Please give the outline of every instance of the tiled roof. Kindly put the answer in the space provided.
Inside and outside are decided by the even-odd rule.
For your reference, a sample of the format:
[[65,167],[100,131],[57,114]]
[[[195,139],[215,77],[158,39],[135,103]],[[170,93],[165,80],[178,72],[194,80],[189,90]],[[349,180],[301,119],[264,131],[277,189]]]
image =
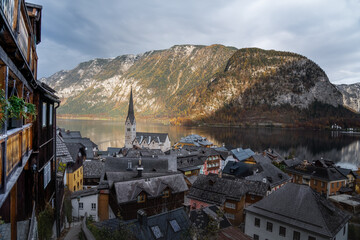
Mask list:
[[328,200],[327,200],[308,186],[290,183],[288,184],[256,203],[246,208],[246,211],[291,225],[300,228],[329,237],[334,237],[339,231],[350,219],[350,215],[337,208]]
[[167,187],[171,189],[171,192],[178,193],[187,191],[188,189],[187,185],[184,179],[183,174],[173,174],[169,175],[144,179],[139,179],[121,182],[114,183],[114,187],[118,204],[126,203],[130,201],[135,201],[139,193],[143,191],[151,197],[157,197],[162,195],[163,191]]
[[228,220],[225,215],[221,217],[218,213],[221,211],[218,206],[213,205],[208,207],[191,211],[190,212],[190,220],[195,226],[195,227],[200,229],[204,229],[208,226],[210,219],[212,219],[216,221],[219,225],[220,229],[226,228],[232,225],[230,223]]
[[73,162],[74,161],[70,154],[68,149],[65,144],[62,138],[57,134],[56,139],[57,137],[56,146],[56,154],[57,158],[60,158],[60,161],[63,163]]
[[287,159],[282,161],[287,167],[290,167],[298,165],[302,163],[302,160],[295,158],[291,159]]
[[243,196],[248,193],[261,196],[265,196],[267,191],[267,184],[260,182],[250,181],[241,179],[229,180],[231,179],[220,178],[216,175],[208,174],[210,175],[199,175],[197,179],[192,186],[187,197],[190,198],[195,199],[206,202],[211,204],[222,205],[226,199],[231,199],[236,201],[240,201]]
[[247,159],[252,156],[256,154],[250,149],[235,148],[237,149],[232,149],[231,151],[235,158],[239,160],[240,161],[242,161]]
[[206,139],[206,138],[196,134],[191,134],[193,135],[189,135],[180,139],[179,143],[190,143],[195,145],[196,146],[209,146],[214,144]]
[[242,177],[244,178],[253,174],[253,172],[258,166],[254,164],[248,164],[241,162],[229,161],[226,165],[223,170],[223,174],[226,174],[234,176],[241,178]]
[[101,161],[97,160],[87,160],[83,162],[83,169],[84,175],[83,173],[84,178],[100,178],[104,170],[104,167],[105,163]]
[[168,137],[168,133],[158,133],[140,132],[136,132],[136,139],[140,144],[144,141],[148,144],[149,144],[153,141],[155,141],[157,143],[163,143],[165,142],[167,137]]
[[69,130],[65,131],[65,129],[60,129],[60,134],[63,139],[76,138],[82,138],[81,135],[80,131],[71,131]]
[[159,149],[129,149],[126,154],[126,157],[151,157],[156,156],[156,157],[160,155],[165,155],[164,152]]
[[73,192],[71,195],[72,200],[73,199],[79,197],[83,197],[97,194],[98,193],[98,189],[96,188],[89,188],[91,189],[87,189]]
[[252,240],[252,238],[246,235],[237,227],[232,226],[224,229],[222,229],[220,230],[217,237],[217,240]]
[[302,165],[298,165],[286,168],[286,171],[291,173],[295,173],[303,175],[308,175],[314,177],[312,178],[328,181],[346,180],[348,178],[345,176],[337,170],[337,167],[319,167],[309,164],[300,164]]
[[[179,208],[174,210],[168,211],[160,214],[147,217],[146,225],[142,224],[139,219],[135,220],[131,220],[124,223],[130,230],[134,234],[136,239],[147,239],[151,240],[153,239],[190,240],[190,236],[188,233],[191,224],[187,215],[183,208]],[[113,232],[118,229],[121,224],[119,218],[116,218],[94,223],[94,225],[101,229],[102,228],[106,228]],[[156,238],[152,229],[154,227],[158,229],[162,237]]]
[[63,142],[68,143],[78,143],[82,144],[85,148],[86,154],[87,159],[93,159],[94,157],[93,147],[94,148],[98,146],[88,138],[68,138],[63,140],[65,141]]
[[74,162],[77,160],[78,155],[79,151],[81,148],[85,148],[85,146],[80,143],[66,143],[65,141],[65,144]]

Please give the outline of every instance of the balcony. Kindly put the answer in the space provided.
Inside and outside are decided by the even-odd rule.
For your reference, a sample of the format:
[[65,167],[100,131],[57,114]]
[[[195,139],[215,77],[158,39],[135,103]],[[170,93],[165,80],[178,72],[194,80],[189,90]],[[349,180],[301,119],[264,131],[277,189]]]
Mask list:
[[29,167],[27,163],[32,151],[32,138],[33,126],[31,122],[19,128],[9,130],[4,134],[0,136],[0,183],[2,191],[0,195],[0,206],[4,202],[13,186],[16,182],[24,167]]

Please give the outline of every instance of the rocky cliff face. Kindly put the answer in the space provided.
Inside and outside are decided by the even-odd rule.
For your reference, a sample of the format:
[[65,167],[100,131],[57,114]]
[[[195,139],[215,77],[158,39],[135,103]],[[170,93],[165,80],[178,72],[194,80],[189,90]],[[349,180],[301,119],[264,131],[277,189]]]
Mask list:
[[[189,45],[180,45],[164,50],[152,51],[139,55],[126,55],[111,59],[97,59],[82,63],[70,71],[61,71],[48,78],[43,80],[57,91],[63,101],[59,110],[59,114],[94,115],[101,115],[107,117],[125,117],[127,109],[128,99],[131,86],[133,86],[135,110],[138,116],[146,116],[171,118],[180,116],[194,119],[213,115],[224,109],[250,109],[285,106],[298,109],[307,109],[312,103],[316,102],[335,107],[342,105],[342,94],[329,81],[323,70],[313,62],[305,57],[294,53],[264,50],[255,48],[237,49],[220,45],[203,46]],[[219,117],[219,122],[226,121],[224,117]]]
[[337,85],[338,90],[342,93],[343,99],[343,105],[359,113],[360,111],[360,83],[354,83],[356,84],[351,84],[347,85],[345,84]]

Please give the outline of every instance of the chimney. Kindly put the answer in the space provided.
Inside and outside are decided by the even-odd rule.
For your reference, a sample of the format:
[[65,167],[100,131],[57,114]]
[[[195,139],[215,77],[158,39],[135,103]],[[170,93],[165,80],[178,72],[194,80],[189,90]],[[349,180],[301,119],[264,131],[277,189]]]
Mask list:
[[142,177],[142,172],[144,169],[141,164],[141,159],[140,157],[139,162],[137,169],[138,173],[137,177],[140,177],[138,178]]
[[147,227],[147,215],[146,213],[143,209],[139,209],[137,212],[137,218],[139,222],[139,224],[145,228]]

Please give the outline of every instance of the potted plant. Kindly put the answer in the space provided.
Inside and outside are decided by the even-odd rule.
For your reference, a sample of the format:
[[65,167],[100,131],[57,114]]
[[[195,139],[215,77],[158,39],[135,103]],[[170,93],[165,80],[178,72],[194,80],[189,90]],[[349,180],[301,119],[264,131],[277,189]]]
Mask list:
[[8,116],[11,121],[9,121],[9,126],[10,128],[14,128],[21,127],[22,123],[21,117],[27,118],[26,117],[25,107],[25,103],[23,99],[13,95],[8,99],[9,103],[8,112]]
[[36,118],[37,113],[36,112],[36,106],[34,104],[30,103],[25,103],[25,119],[27,119],[31,117],[33,117],[33,120],[37,119]]

